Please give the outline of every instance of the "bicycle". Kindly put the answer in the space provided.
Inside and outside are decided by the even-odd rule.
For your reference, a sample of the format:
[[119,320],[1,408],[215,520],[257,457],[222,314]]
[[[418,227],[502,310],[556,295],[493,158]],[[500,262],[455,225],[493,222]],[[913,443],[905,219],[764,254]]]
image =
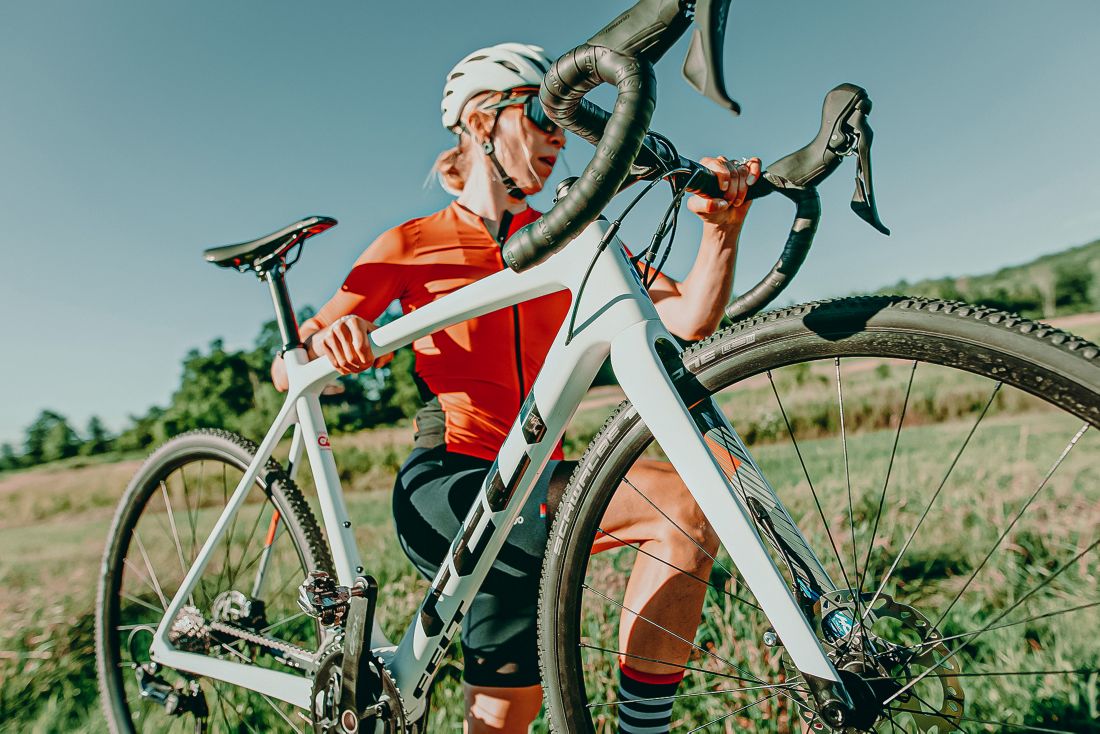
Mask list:
[[[615,721],[609,673],[623,654],[611,628],[624,614],[654,623],[619,601],[632,557],[658,557],[625,538],[614,552],[590,556],[603,512],[615,491],[637,491],[657,506],[659,491],[625,482],[627,470],[654,442],[680,474],[723,543],[707,584],[707,612],[691,647],[686,690],[677,696],[676,731],[759,726],[853,731],[1080,730],[1096,726],[1096,601],[1076,591],[1096,586],[1096,498],[1087,444],[1100,423],[1100,348],[1055,329],[985,307],[893,296],[840,299],[755,315],[781,292],[803,262],[821,215],[815,187],[849,155],[857,157],[856,213],[881,232],[871,181],[869,98],[860,86],[842,84],[826,95],[820,132],[809,145],[771,165],[749,196],[779,192],[796,203],[796,218],[773,272],[726,310],[734,324],[683,351],[662,325],[643,283],[661,241],[633,258],[615,235],[619,223],[596,218],[615,193],[638,181],[671,181],[678,199],[688,189],[715,193],[714,177],[648,128],[653,106],[653,65],[694,20],[697,24],[684,73],[700,92],[733,111],[718,62],[729,0],[643,0],[553,66],[541,93],[553,119],[597,144],[596,157],[543,218],[504,246],[508,268],[384,325],[370,335],[376,357],[460,321],[567,287],[574,295],[571,317],[564,323],[438,576],[398,645],[387,640],[373,614],[382,593],[360,558],[318,398],[337,373],[325,359],[305,361],[284,277],[307,239],[335,225],[333,218],[311,217],[259,240],[206,251],[208,261],[256,274],[270,289],[282,340],[291,390],[260,445],[218,430],[176,436],[154,452],[129,485],[112,525],[97,600],[97,665],[106,714],[113,731],[182,730],[423,731],[433,677],[468,604],[601,364],[609,355],[626,396],[581,457],[554,521],[542,579],[540,642],[550,725],[558,732],[607,732]],[[882,489],[853,502],[851,460],[858,439],[868,456]],[[985,472],[1012,502],[980,507],[954,487],[958,477],[978,481]],[[293,479],[304,454],[314,476],[325,536]],[[606,80],[620,88],[614,115],[584,101],[585,93]],[[1006,434],[1015,442],[1007,467],[972,461],[973,447],[996,450]],[[1007,540],[1013,559],[987,587],[972,584]],[[810,477],[839,432],[843,474]],[[945,561],[922,544],[936,522],[944,538],[958,541]],[[1037,708],[1002,680],[1050,689]],[[945,459],[942,477],[921,488],[928,456]],[[286,468],[269,458],[289,429],[294,430]],[[774,395],[777,408],[750,420],[758,395]],[[845,411],[844,391],[865,401],[857,412]],[[933,448],[902,444],[903,427]],[[830,403],[813,402],[824,377]],[[156,546],[146,545],[141,530],[164,536]],[[878,430],[848,432],[847,420]],[[751,430],[735,432],[726,413]],[[667,216],[658,234],[675,229]]]

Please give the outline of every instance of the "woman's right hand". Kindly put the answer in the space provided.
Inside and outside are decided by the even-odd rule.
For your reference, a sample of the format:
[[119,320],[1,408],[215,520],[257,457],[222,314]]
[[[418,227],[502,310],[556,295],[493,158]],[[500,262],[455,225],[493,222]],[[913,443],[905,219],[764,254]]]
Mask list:
[[[374,323],[354,315],[346,315],[329,326],[305,338],[308,358],[312,359],[322,356],[328,357],[333,366],[343,375],[361,372],[372,367],[380,367],[392,361],[392,354],[378,359],[374,358],[367,335],[377,327]],[[273,383],[280,392],[285,392],[289,386],[284,359],[281,355],[276,357],[272,364],[271,373]]]
[[390,360],[386,358],[375,360],[372,352],[368,334],[377,328],[374,323],[353,314],[342,317],[312,337],[310,352],[314,353],[318,356],[327,356],[335,368],[343,375],[361,372],[372,367],[381,366]]

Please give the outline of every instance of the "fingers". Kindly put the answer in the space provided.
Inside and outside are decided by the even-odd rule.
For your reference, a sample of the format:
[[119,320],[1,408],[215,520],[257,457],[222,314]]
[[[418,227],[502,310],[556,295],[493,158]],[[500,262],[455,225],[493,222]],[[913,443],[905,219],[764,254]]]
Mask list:
[[697,195],[688,201],[688,208],[706,220],[719,222],[742,218],[747,207],[746,200],[749,187],[759,179],[761,174],[761,163],[759,158],[742,159],[741,161],[731,161],[723,155],[716,158],[705,157],[700,160],[701,164],[714,173],[723,194],[721,198],[709,198]]
[[375,361],[367,334],[374,325],[352,314],[341,318],[331,326],[321,343],[334,367],[343,374],[360,372],[373,366]]

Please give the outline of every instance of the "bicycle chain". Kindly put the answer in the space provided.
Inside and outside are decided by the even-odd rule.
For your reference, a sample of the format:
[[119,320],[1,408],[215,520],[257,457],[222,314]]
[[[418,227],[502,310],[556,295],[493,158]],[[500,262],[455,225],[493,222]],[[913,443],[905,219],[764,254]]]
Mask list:
[[[314,657],[314,653],[295,645],[218,621],[211,621],[206,626],[208,631],[231,635],[248,642],[270,648],[291,655],[309,659]],[[291,662],[301,667],[293,657]]]

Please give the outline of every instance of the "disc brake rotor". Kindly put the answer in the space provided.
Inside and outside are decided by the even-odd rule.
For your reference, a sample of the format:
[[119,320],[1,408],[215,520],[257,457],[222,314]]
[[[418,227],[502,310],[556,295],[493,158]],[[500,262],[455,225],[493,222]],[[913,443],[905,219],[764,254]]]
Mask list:
[[[825,650],[855,700],[857,716],[865,725],[846,729],[851,732],[868,731],[876,720],[893,718],[896,723],[905,723],[904,730],[924,734],[941,734],[959,730],[965,706],[964,692],[958,678],[961,668],[942,640],[943,636],[921,612],[881,594],[870,611],[864,605],[871,599],[865,593],[858,603],[850,590],[838,590],[822,595],[816,605],[814,623]],[[798,715],[812,731],[825,731],[828,727],[804,704]],[[789,680],[795,680],[801,675],[784,651],[782,659]],[[907,687],[924,673],[929,673],[912,687]],[[865,620],[864,626],[856,623],[861,614]]]

